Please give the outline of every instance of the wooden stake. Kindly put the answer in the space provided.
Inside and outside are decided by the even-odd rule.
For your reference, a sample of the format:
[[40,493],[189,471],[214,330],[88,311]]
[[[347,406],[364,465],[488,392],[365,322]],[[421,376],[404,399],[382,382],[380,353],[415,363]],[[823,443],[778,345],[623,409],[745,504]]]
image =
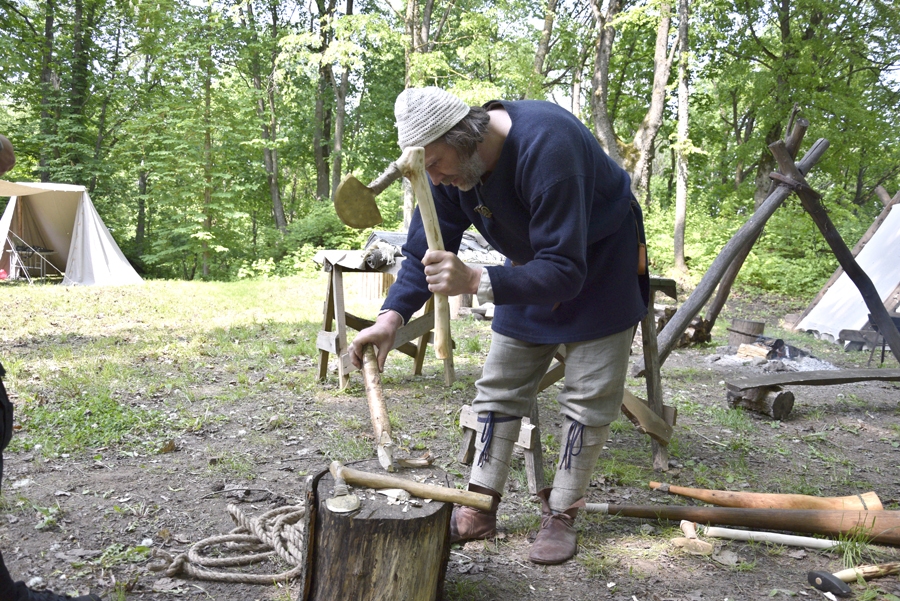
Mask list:
[[366,344],[363,350],[363,374],[369,410],[376,442],[376,450],[380,465],[388,472],[394,472],[392,451],[393,447],[390,422],[382,390],[380,373],[374,348],[371,344]]

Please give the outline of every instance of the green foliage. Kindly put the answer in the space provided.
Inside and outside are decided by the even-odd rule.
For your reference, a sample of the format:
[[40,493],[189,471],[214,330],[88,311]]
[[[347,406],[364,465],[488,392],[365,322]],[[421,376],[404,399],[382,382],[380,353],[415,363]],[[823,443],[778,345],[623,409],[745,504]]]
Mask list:
[[[303,273],[316,248],[359,248],[369,233],[349,230],[338,222],[329,201],[335,182],[347,173],[369,182],[398,154],[392,104],[404,85],[441,85],[475,105],[496,98],[544,98],[574,108],[590,126],[598,26],[588,2],[558,2],[549,48],[540,73],[533,66],[547,3],[528,0],[465,0],[433,7],[431,24],[409,24],[387,4],[363,1],[348,16],[343,6],[275,0],[236,3],[117,3],[106,0],[83,0],[81,13],[71,5],[12,0],[0,16],[5,34],[0,41],[0,127],[14,140],[19,163],[8,177],[84,184],[120,246],[147,277],[222,280]],[[881,184],[893,195],[900,186],[900,146],[897,135],[900,83],[893,74],[900,58],[900,14],[885,0],[795,0],[785,11],[761,0],[692,3],[689,198],[686,247],[691,280],[697,281],[766,191],[773,164],[767,145],[783,137],[793,106],[811,123],[801,155],[816,138],[827,138],[832,146],[809,177],[846,242],[852,246],[882,208],[873,191]],[[827,245],[793,198],[775,213],[742,270],[736,286],[811,297],[837,266]],[[629,144],[646,114],[652,82],[654,41],[660,3],[626,3],[606,26],[614,35],[607,103],[616,134]],[[674,102],[667,103],[658,137],[647,217],[654,271],[664,274],[672,269]],[[403,220],[400,186],[394,185],[378,197],[386,231],[398,229]],[[413,48],[409,31],[429,31],[429,38]],[[339,107],[344,106],[343,133],[338,140]],[[43,31],[44,22],[53,23],[52,38]],[[285,223],[274,220],[280,204]]]
[[97,561],[98,564],[107,569],[127,563],[142,563],[148,560],[152,554],[152,548],[140,545],[132,547],[128,547],[122,544],[117,543],[107,547]]
[[156,450],[161,439],[171,435],[174,431],[166,415],[160,411],[127,406],[112,398],[107,390],[92,386],[86,378],[61,378],[52,384],[62,395],[51,404],[28,396],[24,398],[22,422],[25,436],[17,437],[11,446],[26,450],[40,448],[42,453],[54,456],[122,443],[129,443],[148,450]]
[[[66,454],[88,456],[102,462],[121,453],[130,457],[155,456],[182,432],[201,433],[232,421],[231,403],[258,402],[270,427],[276,427],[268,401],[258,401],[258,394],[268,386],[284,387],[287,401],[278,408],[288,414],[294,399],[315,388],[314,375],[291,367],[316,355],[315,334],[321,327],[321,295],[326,284],[320,272],[306,277],[276,278],[211,284],[202,282],[152,281],[142,286],[113,287],[7,286],[10,323],[3,333],[12,340],[42,339],[47,345],[26,345],[2,359],[7,373],[3,383],[18,396],[16,419],[21,428],[11,443],[11,449],[64,460]],[[239,452],[232,458],[222,455],[216,469],[253,476],[255,468]],[[252,376],[261,369],[271,370],[273,365],[280,365],[264,383]],[[204,380],[214,385],[204,390],[198,383]]]
[[[737,290],[765,290],[793,297],[813,297],[838,266],[837,261],[809,215],[803,209],[797,199],[790,198],[776,211],[745,261],[735,285]],[[736,215],[730,212],[711,215],[703,208],[702,196],[698,195],[700,202],[690,205],[687,217],[685,251],[691,275],[697,282],[730,239],[750,214],[750,210],[739,209]],[[656,207],[645,214],[649,255],[653,272],[662,274],[673,273],[674,259],[672,252],[674,223],[674,206],[662,208]],[[830,216],[849,247],[862,236],[874,216],[860,208],[844,205],[828,205]]]
[[293,224],[285,238],[286,245],[295,247],[308,245],[326,248],[338,249],[347,248],[360,248],[365,241],[369,232],[356,231],[347,227],[338,218],[331,203],[318,203],[307,211],[303,220]]

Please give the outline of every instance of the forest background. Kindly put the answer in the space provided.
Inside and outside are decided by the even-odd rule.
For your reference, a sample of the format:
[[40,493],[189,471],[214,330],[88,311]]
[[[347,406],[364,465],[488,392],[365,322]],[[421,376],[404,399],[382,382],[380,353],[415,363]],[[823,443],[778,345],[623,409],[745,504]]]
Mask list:
[[[900,189],[900,8],[890,0],[337,0],[174,1],[170,0],[0,0],[0,128],[15,144],[19,161],[7,179],[84,184],[117,241],[145,277],[219,280],[287,275],[315,268],[310,259],[317,248],[360,248],[370,232],[349,230],[338,221],[329,199],[344,173],[368,182],[399,155],[393,116],[394,97],[406,86],[439,85],[475,105],[491,99],[539,98],[557,102],[582,118],[614,159],[631,171],[636,195],[645,207],[653,271],[697,280],[727,240],[767,194],[775,164],[766,146],[784,136],[793,112],[811,122],[804,147],[824,137],[832,146],[807,179],[820,192],[834,222],[851,247],[883,207],[876,189]],[[738,286],[811,297],[838,264],[797,200],[790,199],[774,216],[744,264]],[[403,228],[404,209],[400,185],[378,196],[386,231]]]

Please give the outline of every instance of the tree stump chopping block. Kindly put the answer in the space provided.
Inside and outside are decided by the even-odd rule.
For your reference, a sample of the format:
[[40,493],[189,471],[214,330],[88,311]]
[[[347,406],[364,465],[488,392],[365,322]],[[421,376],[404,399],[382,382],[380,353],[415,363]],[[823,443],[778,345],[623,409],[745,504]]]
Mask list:
[[[308,597],[301,596],[297,601],[332,601],[343,599],[358,601],[436,601],[441,599],[450,546],[448,527],[453,504],[437,501],[426,502],[413,496],[409,502],[395,502],[387,496],[365,488],[351,486],[350,492],[360,498],[360,509],[352,513],[333,513],[325,506],[326,500],[333,495],[334,481],[328,472],[315,479],[315,501],[317,505],[313,534],[309,549]],[[446,474],[437,467],[401,469],[397,475],[402,478],[436,484],[446,482]],[[383,474],[383,469],[376,460],[353,464],[357,470]]]

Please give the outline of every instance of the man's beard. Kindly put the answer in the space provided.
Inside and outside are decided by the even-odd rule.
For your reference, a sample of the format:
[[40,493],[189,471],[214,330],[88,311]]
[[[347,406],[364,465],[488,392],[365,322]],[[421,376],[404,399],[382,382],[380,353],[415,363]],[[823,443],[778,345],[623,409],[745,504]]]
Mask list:
[[487,172],[487,166],[477,152],[473,152],[472,155],[465,159],[461,158],[458,167],[458,173],[451,181],[455,180],[456,183],[442,182],[446,185],[453,185],[462,191],[468,191],[481,182],[481,178]]

